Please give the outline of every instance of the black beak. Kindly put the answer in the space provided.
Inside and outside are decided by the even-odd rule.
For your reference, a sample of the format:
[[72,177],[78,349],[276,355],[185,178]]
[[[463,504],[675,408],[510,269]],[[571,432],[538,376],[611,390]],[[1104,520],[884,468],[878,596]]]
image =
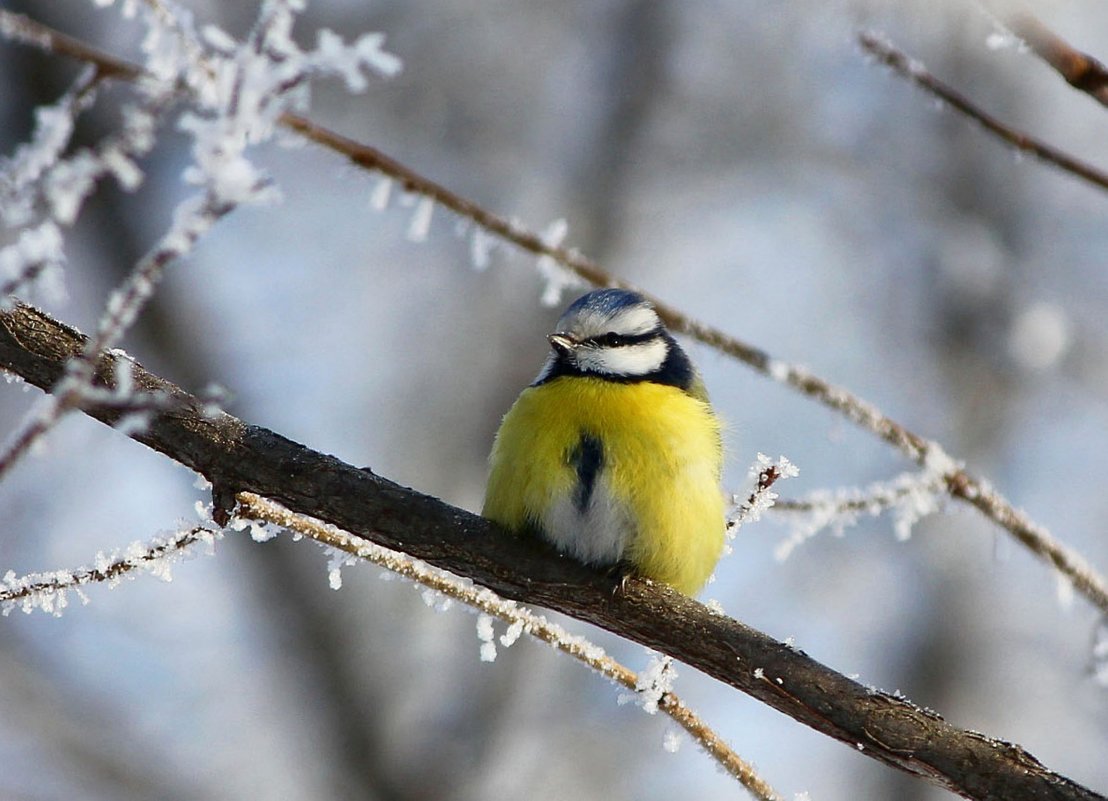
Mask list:
[[571,354],[579,344],[577,340],[570,335],[565,333],[555,333],[548,336],[548,339],[554,351],[560,356],[567,356]]

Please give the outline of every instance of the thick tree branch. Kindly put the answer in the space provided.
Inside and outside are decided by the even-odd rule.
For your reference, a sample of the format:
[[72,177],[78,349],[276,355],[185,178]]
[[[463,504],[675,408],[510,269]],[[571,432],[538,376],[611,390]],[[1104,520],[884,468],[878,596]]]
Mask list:
[[[372,541],[466,577],[506,597],[554,609],[665,653],[757,698],[793,718],[880,761],[973,799],[1079,799],[1089,801],[1103,797],[1048,769],[1020,747],[960,729],[898,697],[867,688],[827,668],[800,652],[663,587],[633,580],[617,595],[612,579],[559,556],[529,540],[510,537],[484,519],[300,445],[270,431],[247,424],[223,412],[211,413],[202,401],[135,364],[131,373],[136,390],[164,393],[168,406],[155,412],[147,430],[131,434],[135,439],[206,476],[220,493],[245,490],[276,499],[294,511],[309,514]],[[64,375],[67,362],[85,352],[87,338],[33,307],[22,305],[0,314],[0,365],[47,391]],[[96,382],[113,387],[115,354],[104,354],[96,363]],[[109,425],[121,419],[117,408],[93,406],[84,411]]]
[[[282,114],[281,124],[346,158],[359,167],[378,172],[400,182],[405,189],[429,198],[515,246],[542,258],[549,258],[594,285],[633,288],[651,301],[670,330],[688,336],[741,361],[758,372],[788,386],[839,413],[901,451],[905,456],[931,469],[938,463],[948,463],[941,475],[949,495],[970,504],[1007,531],[1033,553],[1056,568],[1085,597],[1108,615],[1108,583],[1088,562],[1015,507],[983,479],[972,474],[946,456],[941,447],[905,427],[859,397],[799,367],[773,359],[769,353],[692,318],[673,307],[603,270],[598,264],[575,250],[545,242],[543,237],[459,195],[371,146],[352,140],[296,115]],[[94,63],[103,74],[138,80],[144,75],[140,67],[124,62],[25,16],[0,10],[0,34],[58,53]],[[1035,148],[1040,144],[1000,125],[929,75],[923,68],[870,33],[861,35],[862,46],[947,101],[988,127],[991,123],[1009,134],[1014,145],[1046,157]],[[1094,170],[1085,178],[1108,188],[1108,177]],[[1088,170],[1093,169],[1062,154],[1056,154]]]

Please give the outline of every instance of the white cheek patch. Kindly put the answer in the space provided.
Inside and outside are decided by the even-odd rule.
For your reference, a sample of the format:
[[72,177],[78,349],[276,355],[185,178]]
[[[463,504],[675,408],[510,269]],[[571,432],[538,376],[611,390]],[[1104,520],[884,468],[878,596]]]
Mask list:
[[578,349],[576,356],[577,364],[581,371],[620,376],[643,376],[660,370],[668,354],[668,343],[659,337],[638,344],[615,347],[607,347],[597,348],[585,346]]

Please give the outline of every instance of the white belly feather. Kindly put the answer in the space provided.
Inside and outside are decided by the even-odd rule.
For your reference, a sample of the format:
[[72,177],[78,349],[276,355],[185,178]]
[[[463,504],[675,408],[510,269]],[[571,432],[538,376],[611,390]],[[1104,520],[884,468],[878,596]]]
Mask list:
[[624,558],[630,543],[636,534],[634,518],[624,503],[617,501],[609,490],[606,477],[602,471],[585,508],[581,509],[571,493],[556,499],[548,508],[542,520],[543,535],[560,551],[588,564],[607,565],[614,564]]

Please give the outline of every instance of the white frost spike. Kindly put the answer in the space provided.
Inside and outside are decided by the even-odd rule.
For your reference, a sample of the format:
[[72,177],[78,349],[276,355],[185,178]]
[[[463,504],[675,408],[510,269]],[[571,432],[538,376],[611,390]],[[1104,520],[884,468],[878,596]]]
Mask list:
[[29,268],[39,264],[59,263],[64,259],[62,234],[57,225],[51,220],[47,220],[36,227],[23,230],[16,241],[0,250],[0,281],[16,279],[25,274]]
[[493,619],[490,615],[482,613],[478,617],[476,627],[478,639],[481,641],[480,652],[480,658],[482,662],[491,662],[495,661],[497,654],[493,624]]
[[423,242],[427,239],[434,209],[434,201],[429,197],[421,197],[412,218],[407,234],[407,240],[414,242]]
[[1056,589],[1058,602],[1061,608],[1068,610],[1073,607],[1075,596],[1075,589],[1072,580],[1067,576],[1060,572],[1056,572]]
[[962,469],[963,464],[952,457],[935,441],[927,441],[927,446],[923,456],[923,464],[926,470],[937,478],[944,478]]
[[143,179],[143,172],[137,165],[121,148],[106,148],[101,154],[101,161],[104,167],[109,171],[124,190],[130,192],[136,190],[140,185]]
[[154,415],[151,410],[138,410],[124,415],[113,425],[114,429],[123,435],[128,437],[147,432]]
[[1020,39],[1007,31],[994,31],[986,37],[985,44],[988,49],[994,51],[1005,49],[1018,47],[1020,43]]
[[45,180],[44,192],[52,214],[63,225],[71,225],[85,199],[92,191],[96,178],[100,173],[100,163],[87,151],[80,151],[67,161],[59,162],[50,172]]
[[367,85],[366,80],[360,69],[360,60],[357,54],[348,50],[341,37],[330,29],[320,29],[317,34],[316,56],[322,62],[327,63],[342,76],[349,92],[356,93],[364,91]]
[[391,194],[393,184],[393,180],[389,177],[382,176],[378,180],[370,196],[370,207],[375,211],[383,211],[387,208]]
[[767,371],[771,378],[776,381],[782,383],[786,383],[793,369],[791,365],[786,362],[774,359],[770,359],[766,366]]
[[384,50],[385,35],[381,33],[369,33],[363,35],[354,43],[353,47],[364,64],[386,78],[393,78],[403,70],[403,62],[399,57]]
[[480,226],[476,226],[473,230],[470,241],[470,253],[472,266],[478,271],[483,271],[489,267],[491,251],[497,240]]
[[[541,255],[537,261],[537,268],[545,283],[541,301],[544,306],[551,307],[559,304],[566,289],[584,284],[580,278],[562,265],[550,255]],[[541,240],[548,248],[557,248],[562,245],[568,232],[568,223],[562,218],[551,223],[540,235]]]
[[507,648],[513,645],[524,632],[524,624],[522,619],[514,621],[499,639],[501,645]]
[[338,549],[332,548],[327,548],[329,555],[327,569],[328,567],[328,574],[329,586],[334,590],[339,590],[342,586],[342,580],[341,571],[344,566],[351,565],[356,563],[356,558],[350,554]]
[[277,530],[274,528],[267,528],[264,522],[252,521],[250,525],[250,536],[253,541],[259,543],[263,543],[273,539],[277,536]]
[[[167,583],[172,582],[171,567],[171,563],[169,559],[153,559],[148,564],[148,570],[152,576]],[[136,542],[137,545],[142,545]]]
[[134,363],[125,357],[116,359],[113,371],[116,384],[115,391],[118,397],[123,399],[127,399],[131,397],[134,390],[133,371]]
[[229,55],[233,53],[236,47],[236,42],[234,38],[221,28],[213,24],[209,24],[203,27],[201,32],[206,42],[215,50],[225,55]]
[[556,260],[549,256],[544,255],[538,259],[537,268],[545,283],[540,302],[547,307],[554,307],[561,303],[565,290],[579,284],[580,279],[560,265]]
[[647,714],[656,714],[663,696],[671,690],[677,675],[670,657],[660,655],[648,650],[651,655],[651,659],[645,669],[639,673],[635,688],[636,692],[635,696],[620,696],[619,703],[625,703],[633,699]]
[[550,223],[546,229],[540,234],[540,238],[544,244],[551,248],[555,248],[561,246],[565,239],[568,232],[568,223],[563,217]]
[[668,727],[663,736],[663,746],[664,750],[670,753],[675,753],[679,750],[681,743],[681,739],[678,731],[671,727]]
[[1100,622],[1095,633],[1092,654],[1092,662],[1094,678],[1102,687],[1108,688],[1108,617]]

